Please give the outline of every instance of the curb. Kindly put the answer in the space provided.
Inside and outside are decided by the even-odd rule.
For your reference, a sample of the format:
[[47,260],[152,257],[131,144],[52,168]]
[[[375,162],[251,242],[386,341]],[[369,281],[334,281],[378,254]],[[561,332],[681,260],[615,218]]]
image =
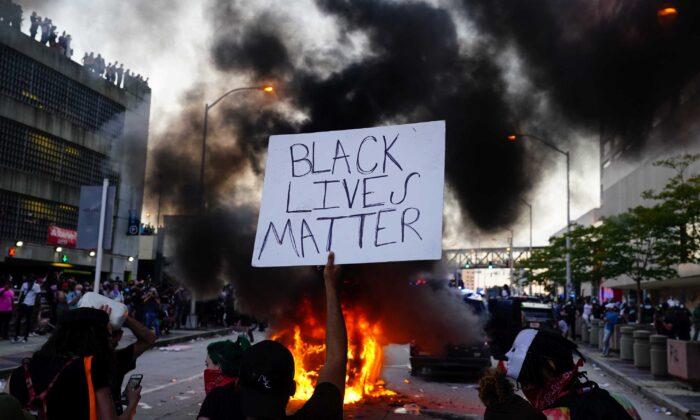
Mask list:
[[628,377],[597,357],[593,356],[591,350],[587,346],[583,346],[584,342],[578,349],[593,363],[597,364],[600,368],[619,381],[648,398],[659,406],[667,407],[670,412],[679,417],[689,419],[693,417],[690,409],[668,398],[662,394],[654,391],[632,379]]
[[[163,338],[158,339],[154,344],[153,349],[170,345],[184,342],[199,338],[205,339],[217,336],[221,336],[230,334],[236,330],[232,326],[227,328],[222,328],[214,330],[202,331],[195,333],[182,335],[177,337]],[[18,367],[19,365],[0,369],[0,379],[5,379],[9,377],[12,371]]]
[[228,335],[236,330],[232,327],[227,328],[223,328],[214,330],[203,331],[198,333],[188,334],[176,337],[166,338],[161,338],[156,341],[153,348],[165,347],[169,345],[174,344],[185,342],[194,339],[200,338],[204,339],[213,337],[219,335],[219,336]]
[[421,409],[419,414],[438,419],[451,420],[473,420],[481,418],[480,416],[476,415],[467,415],[459,414],[443,411],[434,410],[430,409]]

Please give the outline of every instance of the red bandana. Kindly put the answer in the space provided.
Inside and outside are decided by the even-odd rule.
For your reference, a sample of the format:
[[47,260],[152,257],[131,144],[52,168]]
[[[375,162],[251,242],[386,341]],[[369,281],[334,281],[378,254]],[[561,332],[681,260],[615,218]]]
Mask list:
[[566,390],[573,380],[574,381],[578,376],[578,368],[583,365],[583,361],[579,360],[574,369],[548,381],[542,388],[533,391],[527,392],[523,389],[523,392],[529,401],[537,410],[541,411],[549,406],[568,393]]
[[217,387],[223,386],[231,383],[235,382],[237,378],[226,376],[222,374],[221,370],[217,369],[204,369],[204,381],[205,393],[208,394],[212,390]]

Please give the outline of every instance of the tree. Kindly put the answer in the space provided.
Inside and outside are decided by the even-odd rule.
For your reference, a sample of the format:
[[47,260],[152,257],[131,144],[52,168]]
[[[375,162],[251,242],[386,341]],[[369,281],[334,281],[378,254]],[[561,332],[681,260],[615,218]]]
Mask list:
[[518,262],[517,267],[525,270],[526,284],[533,283],[540,284],[551,289],[552,293],[556,295],[556,288],[565,284],[565,239],[561,237],[551,237],[549,245],[543,248],[534,250],[529,258]]
[[700,262],[700,211],[700,174],[688,174],[688,168],[700,160],[700,154],[686,154],[669,159],[657,161],[653,165],[671,169],[675,171],[675,175],[670,178],[662,190],[657,193],[651,190],[643,193],[642,198],[660,201],[661,209],[668,214],[669,222],[672,226],[670,232],[679,246],[679,263]]
[[602,255],[604,264],[609,264],[618,275],[627,275],[636,283],[637,297],[637,313],[640,313],[641,298],[641,282],[645,280],[661,280],[678,275],[673,265],[678,261],[680,253],[680,244],[674,239],[672,219],[662,205],[651,207],[636,207],[625,213],[604,220],[604,226],[603,245],[605,250]]

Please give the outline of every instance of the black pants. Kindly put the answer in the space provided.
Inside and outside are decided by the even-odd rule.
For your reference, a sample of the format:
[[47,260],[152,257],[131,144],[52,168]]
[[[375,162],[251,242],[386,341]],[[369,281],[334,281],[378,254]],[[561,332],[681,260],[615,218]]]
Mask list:
[[9,325],[11,318],[12,314],[11,310],[6,312],[0,312],[0,338],[5,338],[5,339],[9,337]]
[[26,339],[31,331],[32,324],[32,320],[34,313],[34,307],[23,304],[19,304],[17,311],[17,317],[15,327],[15,335],[17,338],[20,334],[21,322],[24,317],[26,321],[26,329],[24,337]]

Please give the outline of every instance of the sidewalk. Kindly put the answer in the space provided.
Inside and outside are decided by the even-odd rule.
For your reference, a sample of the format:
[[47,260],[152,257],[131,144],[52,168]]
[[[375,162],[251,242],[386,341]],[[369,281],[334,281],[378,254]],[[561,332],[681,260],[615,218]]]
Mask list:
[[684,418],[700,418],[700,402],[700,392],[692,392],[678,380],[670,376],[665,378],[658,378],[653,376],[648,369],[636,368],[632,361],[622,361],[615,353],[608,357],[603,357],[598,349],[578,341],[579,349],[588,361],[589,368],[599,367],[608,374],[646,397],[656,404],[667,409],[677,416]]
[[[46,342],[49,336],[45,335],[41,336],[29,337],[28,343],[12,343],[6,340],[0,341],[0,378],[4,378],[8,377],[12,370],[19,366],[24,358],[28,358]],[[213,337],[219,335],[227,335],[234,331],[234,328],[222,328],[202,330],[171,330],[170,334],[159,338],[156,342],[155,347],[164,347],[172,344],[190,341],[196,339],[201,339]],[[129,330],[125,328],[123,337],[120,343],[120,347],[125,347],[136,340]]]

